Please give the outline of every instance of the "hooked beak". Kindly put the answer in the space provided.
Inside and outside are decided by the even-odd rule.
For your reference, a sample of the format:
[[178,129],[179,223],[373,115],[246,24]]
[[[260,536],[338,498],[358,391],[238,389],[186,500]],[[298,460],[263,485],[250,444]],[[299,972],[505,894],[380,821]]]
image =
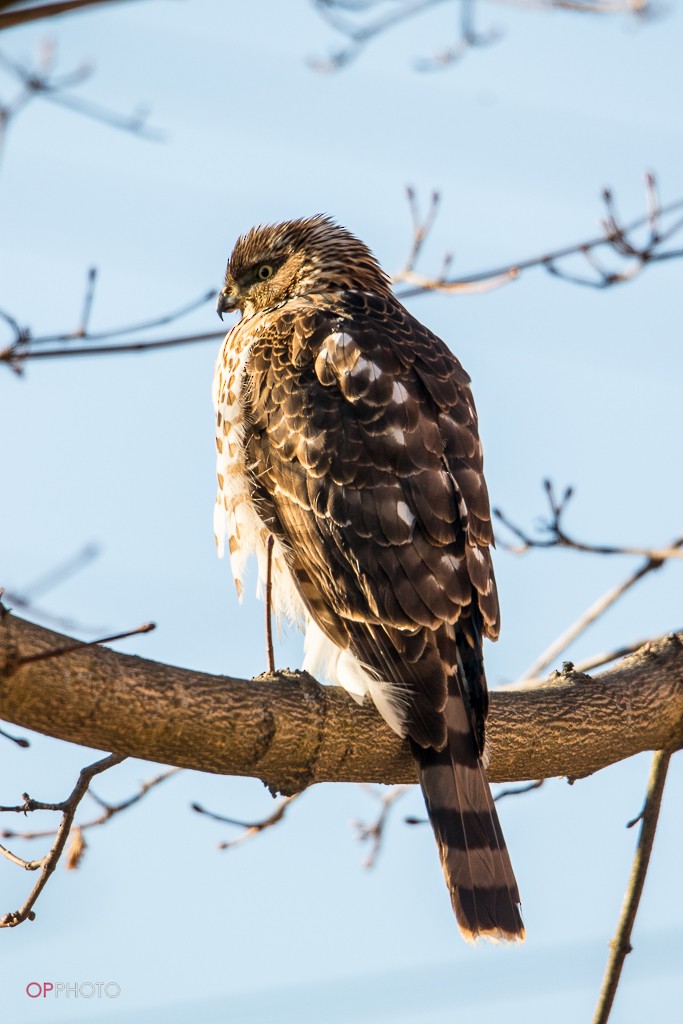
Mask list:
[[226,285],[221,291],[218,296],[216,304],[216,310],[221,320],[223,320],[223,312],[231,312],[238,308],[238,294]]

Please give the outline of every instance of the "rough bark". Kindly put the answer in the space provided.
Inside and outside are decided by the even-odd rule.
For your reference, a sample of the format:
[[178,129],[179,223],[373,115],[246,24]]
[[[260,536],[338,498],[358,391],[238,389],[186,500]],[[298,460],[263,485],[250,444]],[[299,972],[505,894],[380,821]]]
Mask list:
[[[96,647],[87,647],[51,659],[21,663],[21,659],[62,647],[71,639],[6,613],[0,622],[0,719],[50,736],[105,751],[215,773],[258,777],[271,787],[287,794],[319,781],[415,782],[415,772],[407,746],[390,731],[371,706],[358,707],[340,688],[323,686],[307,675],[286,673],[250,681],[195,672]],[[509,689],[492,693],[488,729],[490,756],[488,775],[493,782],[561,776],[580,778],[641,751],[683,746],[683,634],[674,634],[618,662],[612,669],[592,678],[571,671],[552,675],[546,683],[529,689]]]

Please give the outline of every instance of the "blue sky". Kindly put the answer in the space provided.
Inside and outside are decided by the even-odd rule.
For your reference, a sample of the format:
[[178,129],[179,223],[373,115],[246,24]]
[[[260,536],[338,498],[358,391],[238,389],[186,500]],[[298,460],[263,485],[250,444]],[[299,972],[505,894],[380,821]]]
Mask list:
[[[11,125],[0,173],[0,306],[39,333],[70,328],[78,321],[87,267],[101,271],[91,327],[101,329],[168,311],[219,284],[234,237],[254,223],[328,211],[366,240],[390,271],[403,263],[411,240],[404,186],[441,190],[444,202],[421,267],[435,271],[447,249],[462,275],[593,236],[600,216],[599,190],[609,183],[626,218],[644,211],[643,171],[657,171],[664,202],[683,196],[679,66],[683,13],[675,7],[651,24],[482,6],[481,24],[503,27],[504,39],[444,73],[417,75],[413,61],[442,47],[449,25],[446,9],[379,40],[345,72],[321,78],[305,62],[339,44],[306,3],[159,2],[128,4],[4,35],[4,53],[28,60],[46,35],[54,36],[64,71],[89,59],[97,69],[82,95],[124,113],[147,103],[166,141],[148,143],[38,101]],[[431,835],[402,825],[403,813],[421,813],[417,792],[398,808],[377,868],[365,872],[351,822],[375,814],[375,803],[354,785],[317,788],[293,806],[285,824],[233,852],[215,850],[228,830],[191,814],[192,799],[237,818],[268,813],[272,802],[259,782],[184,774],[90,837],[83,868],[67,876],[61,868],[40,900],[37,922],[2,932],[2,1006],[18,1020],[226,1020],[343,1020],[458,1021],[477,1008],[478,1020],[557,1021],[589,1020],[628,874],[635,836],[623,827],[642,805],[649,757],[639,757],[570,787],[562,779],[500,808],[523,897],[528,939],[523,950],[468,949],[456,934]],[[262,609],[251,596],[239,608],[227,564],[216,560],[211,525],[215,475],[210,385],[217,342],[161,353],[28,364],[26,377],[1,376],[2,584],[16,591],[90,540],[102,544],[101,558],[40,602],[87,625],[118,629],[154,618],[156,633],[121,644],[120,649],[207,671],[253,674],[263,670]],[[681,263],[672,261],[605,293],[571,286],[535,270],[491,295],[413,298],[410,309],[450,343],[474,380],[493,502],[526,526],[544,511],[540,482],[545,475],[577,489],[567,526],[585,540],[660,545],[681,533],[682,490],[677,442],[681,427]],[[491,684],[510,681],[603,591],[626,575],[635,563],[552,552],[517,559],[500,549],[495,559],[503,611],[503,637],[486,652]],[[678,885],[683,777],[675,758],[616,1019],[629,1024],[680,1005],[681,894]],[[673,564],[644,583],[574,646],[574,659],[680,626],[681,568]],[[35,736],[30,752],[2,744],[3,803],[26,791],[42,799],[61,799],[93,753]],[[35,980],[116,980],[123,990],[117,1001],[28,1001],[24,986]],[[127,796],[154,768],[134,761],[101,778],[96,791],[114,800]],[[0,863],[0,892],[5,910],[21,903],[29,880],[17,869]],[[301,642],[293,635],[278,644],[278,664],[298,665]],[[208,304],[178,328],[211,331],[218,324]]]

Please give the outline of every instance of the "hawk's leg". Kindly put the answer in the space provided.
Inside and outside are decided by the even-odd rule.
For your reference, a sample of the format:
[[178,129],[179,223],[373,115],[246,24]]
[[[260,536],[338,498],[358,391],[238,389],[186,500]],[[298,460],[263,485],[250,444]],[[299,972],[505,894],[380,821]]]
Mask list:
[[274,538],[269,533],[266,544],[266,573],[265,596],[265,632],[266,638],[267,672],[274,675],[275,670],[272,625],[272,557]]

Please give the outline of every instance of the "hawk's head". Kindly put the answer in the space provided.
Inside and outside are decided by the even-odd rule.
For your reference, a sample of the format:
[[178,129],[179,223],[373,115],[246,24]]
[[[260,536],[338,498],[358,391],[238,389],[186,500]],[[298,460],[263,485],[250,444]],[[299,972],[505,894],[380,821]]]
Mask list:
[[389,293],[389,281],[367,246],[344,228],[336,224],[327,215],[256,227],[238,239],[227,266],[225,284],[217,300],[217,314],[239,309],[245,316],[275,306],[289,299],[315,292],[358,290],[382,294]]

